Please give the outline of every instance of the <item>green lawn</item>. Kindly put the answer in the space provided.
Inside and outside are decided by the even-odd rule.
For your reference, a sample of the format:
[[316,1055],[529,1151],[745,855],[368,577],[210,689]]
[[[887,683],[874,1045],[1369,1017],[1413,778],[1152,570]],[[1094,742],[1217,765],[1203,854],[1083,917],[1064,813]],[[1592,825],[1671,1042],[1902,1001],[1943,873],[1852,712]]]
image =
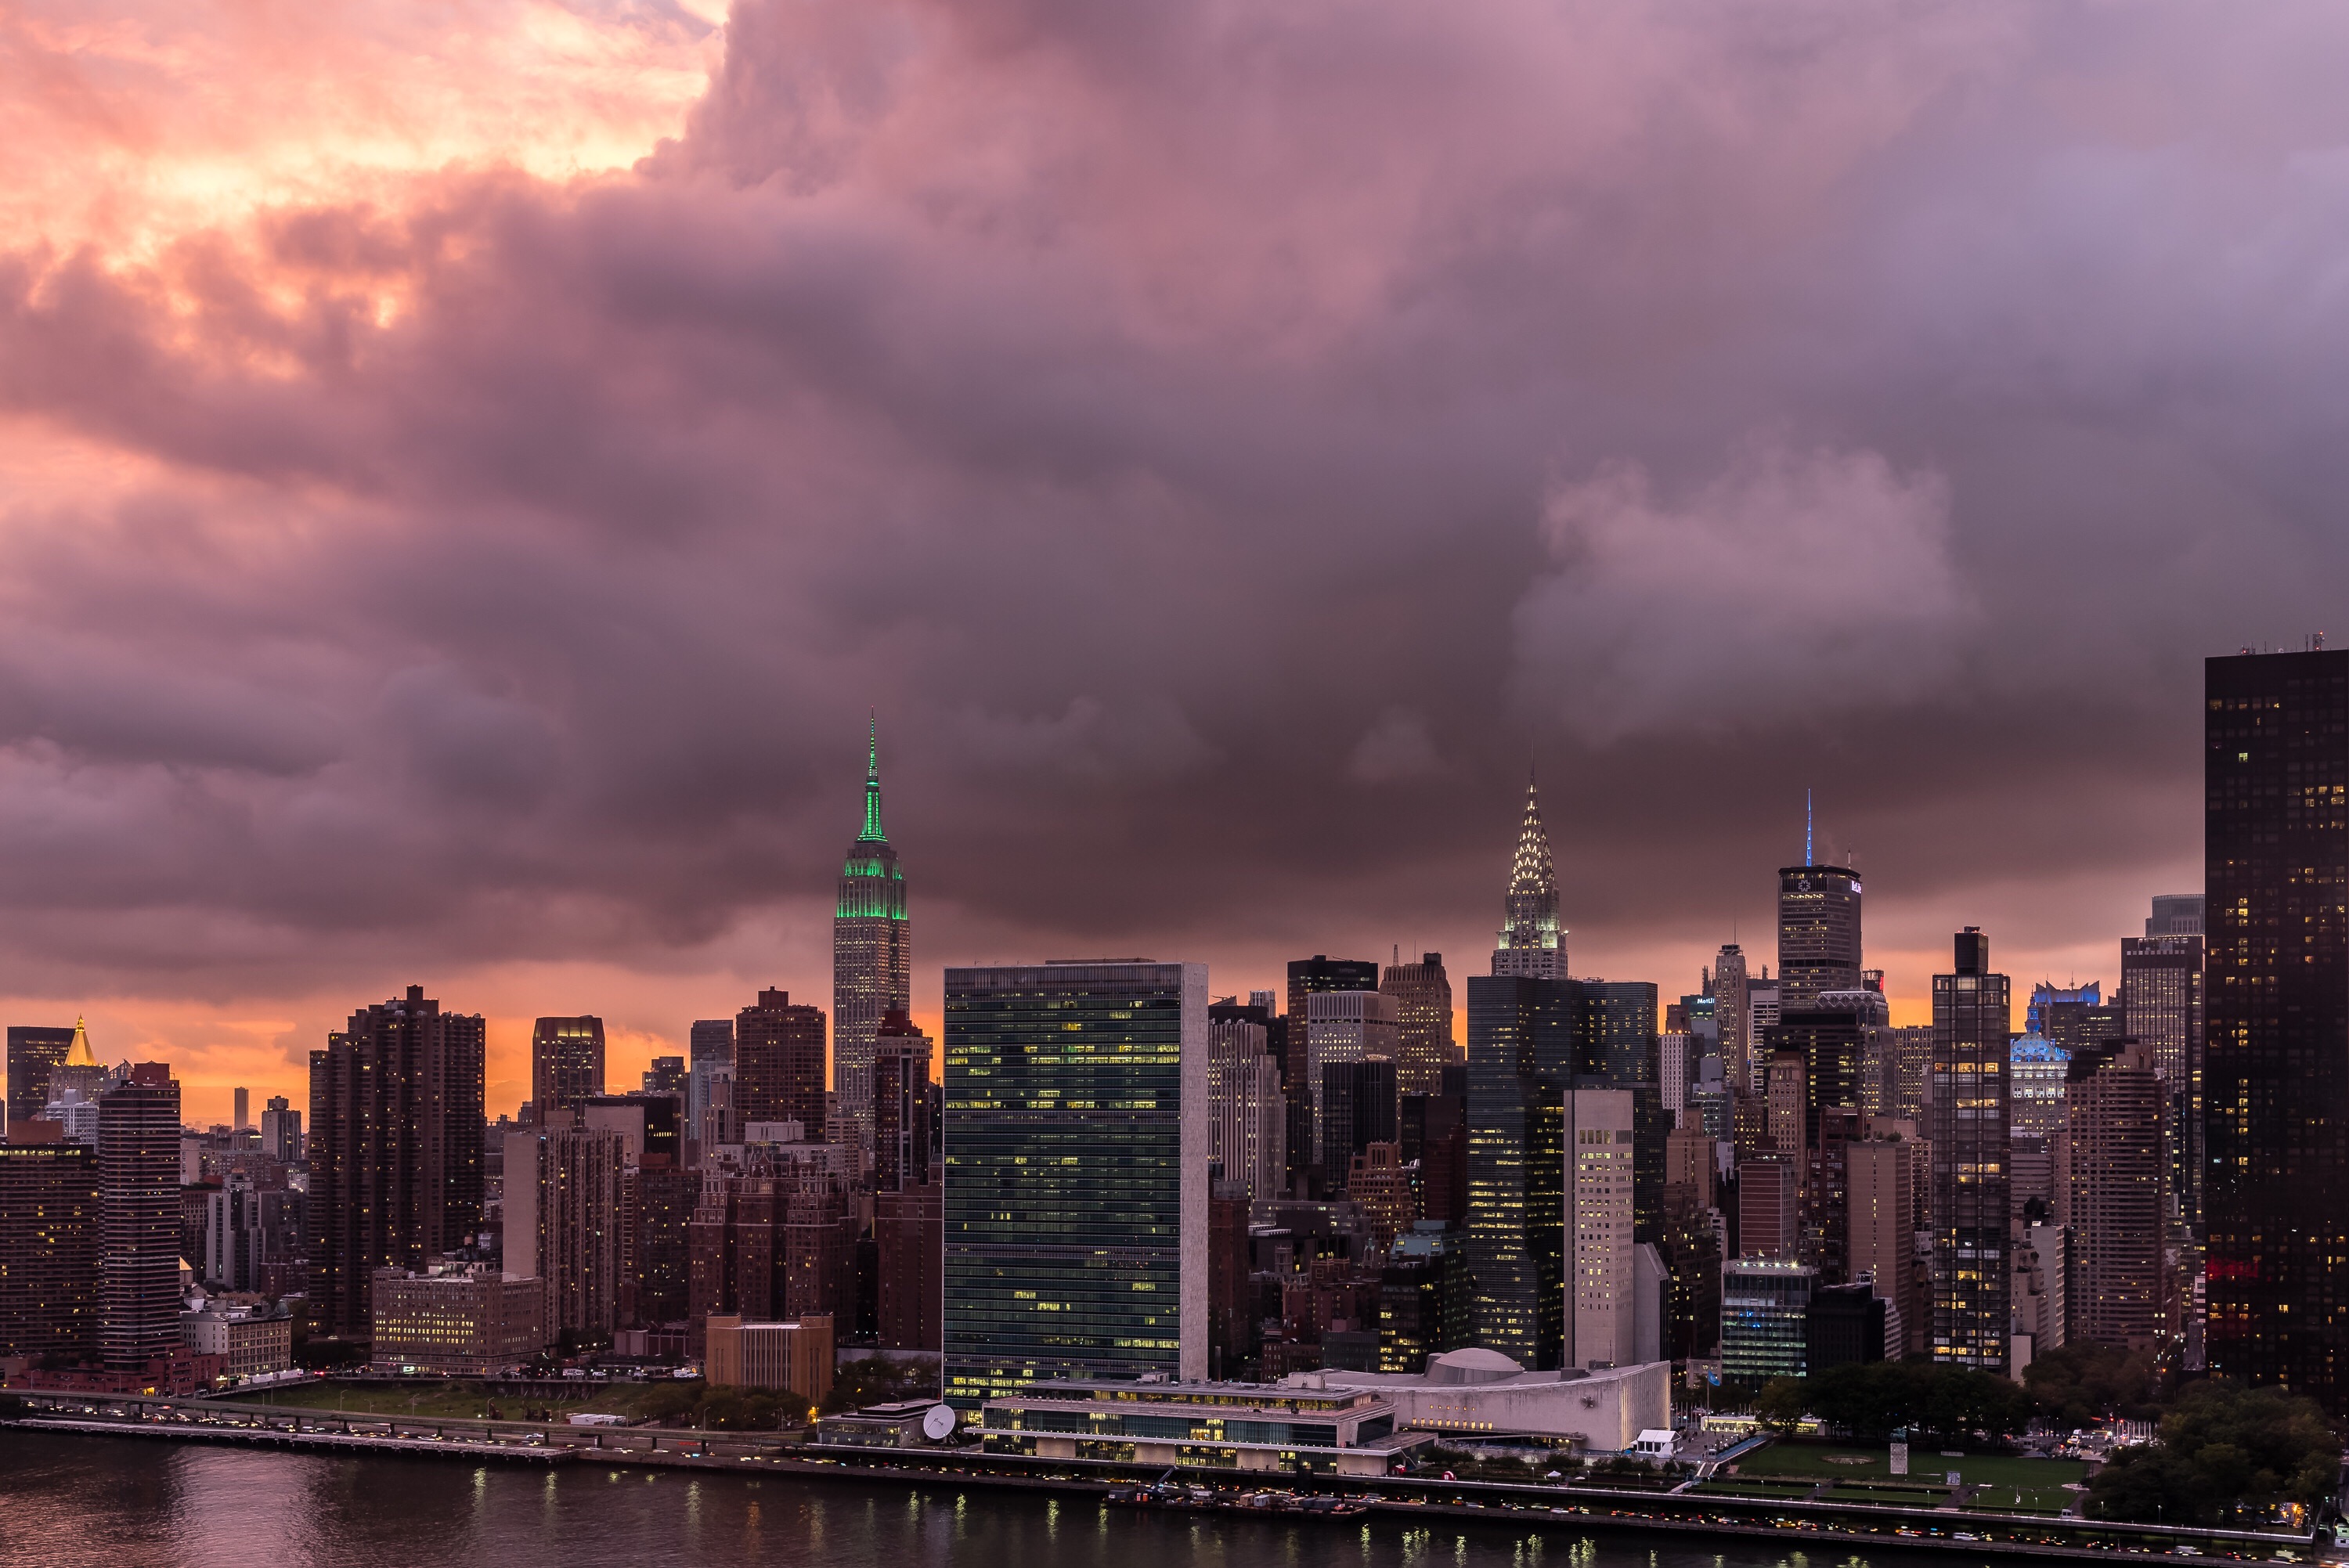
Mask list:
[[[491,1400],[481,1383],[465,1380],[396,1384],[315,1381],[240,1397],[235,1402],[411,1418],[488,1417]],[[551,1383],[524,1396],[502,1395],[494,1398],[500,1418],[510,1420],[524,1420],[526,1409],[551,1409],[557,1422],[574,1412],[633,1415],[638,1404],[660,1384],[585,1385]]]
[[[1740,1477],[1775,1476],[1804,1476],[1837,1480],[1884,1480],[1889,1477],[1888,1450],[1825,1444],[1775,1442],[1733,1460]],[[1861,1461],[1853,1463],[1829,1462],[1836,1460]],[[1912,1461],[1912,1469],[1922,1469]]]
[[[2082,1480],[2086,1466],[2076,1460],[2040,1460],[2001,1454],[1968,1454],[1961,1458],[1947,1458],[1935,1451],[1911,1448],[1909,1478],[1890,1478],[1888,1449],[1813,1443],[1776,1442],[1734,1460],[1739,1479],[1781,1476],[1811,1476],[1838,1481],[1907,1480],[1940,1486],[1944,1471],[1958,1471],[1968,1487],[2002,1488],[2011,1506],[2016,1489],[2022,1489],[2027,1505],[2033,1492],[2053,1490],[2061,1501],[2064,1483]],[[1830,1463],[1837,1458],[1863,1460],[1862,1463]]]

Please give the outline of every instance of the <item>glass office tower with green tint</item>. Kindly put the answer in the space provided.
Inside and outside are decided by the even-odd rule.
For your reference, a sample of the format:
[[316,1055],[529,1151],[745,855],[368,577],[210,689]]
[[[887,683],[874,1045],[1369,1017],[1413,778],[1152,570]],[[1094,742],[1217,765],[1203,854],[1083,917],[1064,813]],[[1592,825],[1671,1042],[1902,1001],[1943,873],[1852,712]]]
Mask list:
[[946,970],[944,1075],[945,1215],[944,1351],[947,1397],[963,1408],[1040,1380],[1206,1377],[1207,1368],[1208,1084],[1207,977],[1205,965],[1122,961],[1076,961]]

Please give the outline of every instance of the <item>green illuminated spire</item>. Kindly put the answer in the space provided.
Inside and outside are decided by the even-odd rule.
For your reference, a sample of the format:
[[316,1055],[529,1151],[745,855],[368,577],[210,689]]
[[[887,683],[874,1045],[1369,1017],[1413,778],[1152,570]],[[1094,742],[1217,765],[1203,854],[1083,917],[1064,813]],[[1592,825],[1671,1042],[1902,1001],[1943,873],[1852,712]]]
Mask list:
[[881,815],[881,792],[877,758],[877,715],[869,717],[868,774],[865,787],[866,794],[864,823],[856,841],[887,843]]

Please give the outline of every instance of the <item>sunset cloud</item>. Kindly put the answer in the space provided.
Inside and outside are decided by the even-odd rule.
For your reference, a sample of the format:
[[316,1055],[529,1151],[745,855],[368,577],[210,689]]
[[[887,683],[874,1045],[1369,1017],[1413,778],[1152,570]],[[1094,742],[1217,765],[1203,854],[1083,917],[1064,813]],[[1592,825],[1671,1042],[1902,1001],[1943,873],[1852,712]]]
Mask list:
[[2198,875],[2198,658],[2323,627],[2343,576],[2349,110],[2323,71],[2349,24],[2326,7],[1624,5],[857,0],[289,6],[0,6],[0,129],[12,143],[0,268],[0,917],[14,1020],[100,1016],[214,1087],[231,1071],[297,1094],[306,1047],[347,1010],[411,983],[491,1016],[498,1082],[533,1012],[605,1011],[632,1059],[771,983],[829,1001],[827,899],[856,810],[866,713],[879,710],[890,821],[913,878],[918,1006],[934,1009],[939,964],[1118,949],[1208,959],[1220,993],[1271,984],[1282,957],[1414,945],[1481,968],[1529,758],[1549,799],[1578,965],[1681,987],[1738,918],[1751,939],[1813,789],[1827,842],[1869,870],[1871,946],[1910,1006],[1952,925],[1989,925],[2015,971],[2098,965],[2151,894]]

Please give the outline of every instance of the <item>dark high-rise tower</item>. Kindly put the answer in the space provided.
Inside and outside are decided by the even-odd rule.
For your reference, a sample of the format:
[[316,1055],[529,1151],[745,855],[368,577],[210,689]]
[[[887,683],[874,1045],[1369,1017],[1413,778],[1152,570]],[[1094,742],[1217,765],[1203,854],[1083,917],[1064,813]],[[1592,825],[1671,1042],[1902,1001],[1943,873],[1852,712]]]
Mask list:
[[386,1265],[417,1270],[480,1229],[482,1217],[485,1031],[481,1016],[448,1014],[413,985],[404,996],[358,1011],[310,1057],[311,1118],[307,1211],[311,1231],[309,1303],[318,1335],[365,1339],[371,1334],[371,1272]]
[[1933,977],[1933,1049],[1930,1100],[1933,1264],[1932,1358],[1979,1370],[2003,1371],[2007,1364],[2010,1296],[2008,1153],[2010,1101],[2007,1072],[2013,1006],[2009,977],[1988,972],[1988,939],[1971,926],[1956,935],[1954,972]]
[[56,1143],[0,1145],[0,1356],[83,1355],[96,1336],[100,1214],[98,1157],[86,1145]]
[[2208,928],[2203,1169],[2208,1307],[2206,1346],[2210,1373],[2253,1384],[2279,1384],[2317,1398],[2336,1416],[2349,1408],[2349,651],[2215,657],[2206,662],[2206,887]]
[[605,1093],[605,1041],[602,1019],[592,1016],[541,1017],[535,1020],[532,1047],[533,1101],[541,1124],[546,1124],[550,1110],[578,1111],[588,1099]]
[[1858,875],[1848,868],[1807,864],[1781,869],[1778,903],[1779,998],[1782,1012],[1806,1006],[1820,994],[1862,989],[1862,885]]
[[133,1064],[129,1076],[99,1097],[98,1341],[103,1362],[109,1370],[136,1372],[180,1349],[180,1087],[166,1063]]
[[5,1124],[13,1124],[41,1118],[50,1097],[50,1070],[64,1061],[77,1034],[74,1028],[14,1026],[6,1028],[6,1057],[7,1085]]
[[1529,779],[1520,835],[1512,861],[1510,880],[1505,902],[1506,922],[1498,934],[1491,973],[1495,975],[1563,980],[1569,975],[1564,930],[1558,924],[1558,893],[1551,849],[1540,810],[1537,786]]
[[876,724],[870,732],[864,823],[846,857],[839,883],[834,922],[833,1078],[842,1114],[854,1136],[834,1133],[844,1140],[869,1142],[872,1133],[874,1048],[877,1030],[887,1013],[910,1013],[910,942],[905,887],[898,855],[883,829]]
[[930,1152],[934,1140],[931,1113],[933,1042],[902,1011],[885,1015],[875,1037],[874,1123],[874,1166],[872,1182],[876,1191],[920,1186],[932,1181]]
[[1571,983],[1506,975],[1469,977],[1467,1091],[1470,1273],[1475,1280],[1475,1341],[1535,1369],[1555,1367],[1564,1353],[1566,1274],[1564,1096],[1576,1067],[1578,1006]]
[[831,1134],[826,1122],[824,1084],[825,1016],[816,1007],[791,1004],[787,991],[761,989],[755,1004],[737,1014],[733,1103],[740,1124],[799,1120],[806,1142],[823,1142]]

